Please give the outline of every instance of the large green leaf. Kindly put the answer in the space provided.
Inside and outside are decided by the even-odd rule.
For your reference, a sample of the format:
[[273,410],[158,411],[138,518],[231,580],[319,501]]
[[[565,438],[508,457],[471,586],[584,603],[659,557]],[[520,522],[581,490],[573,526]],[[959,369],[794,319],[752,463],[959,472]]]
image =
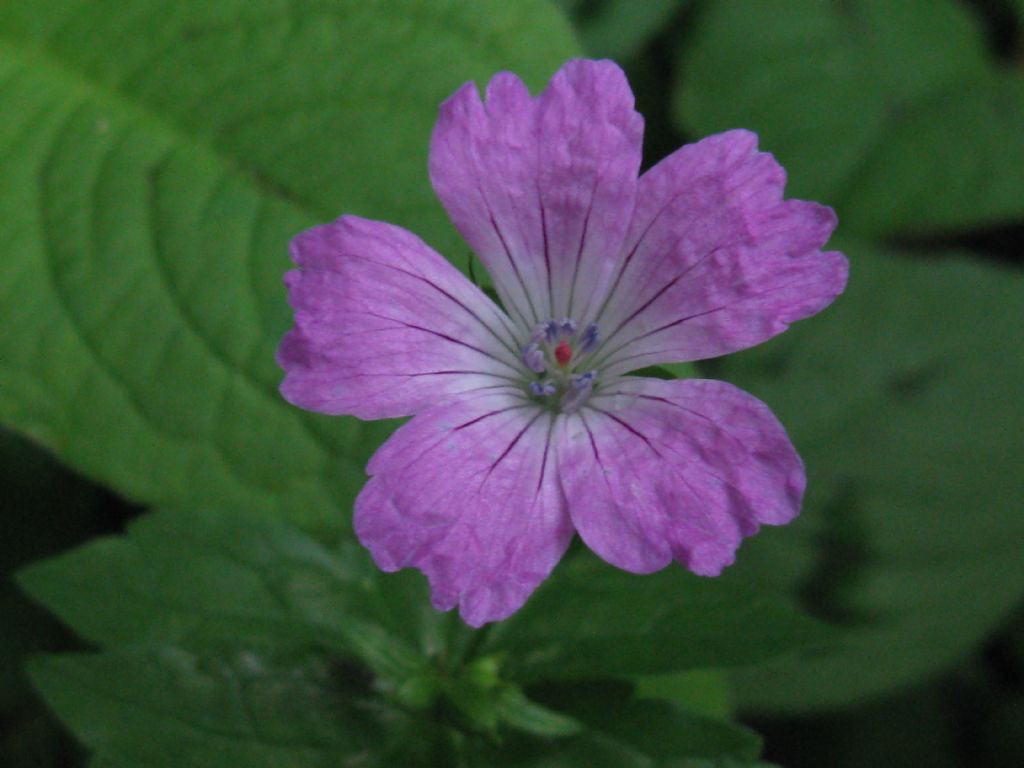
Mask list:
[[371,4],[352,0],[70,0],[58,3],[4,3],[0,9],[0,316],[5,329],[0,344],[0,418],[47,445],[72,465],[138,501],[207,508],[232,507],[275,514],[310,527],[336,529],[362,480],[362,464],[386,429],[302,414],[279,399],[273,349],[290,322],[281,283],[289,238],[304,227],[350,211],[407,225],[452,255],[465,254],[430,192],[425,169],[428,138],[439,102],[461,83],[509,67],[537,86],[575,49],[559,14],[539,0],[518,3],[393,0]]
[[803,615],[784,600],[730,578],[702,579],[675,565],[652,575],[637,576],[616,569],[582,552],[565,562],[519,613],[493,628],[484,649],[507,655],[510,677],[520,680],[584,678],[660,674],[681,670],[754,663],[800,648],[826,643],[835,638],[826,626]]
[[802,517],[788,527],[786,536],[753,539],[736,568],[741,574],[797,593],[821,615],[843,626],[845,642],[835,650],[740,673],[742,700],[749,706],[783,710],[804,710],[850,703],[939,673],[981,641],[1024,594],[1024,518],[1021,514],[1024,480],[1020,468],[1024,413],[1017,405],[1024,372],[1024,350],[1019,341],[1024,321],[1024,277],[1019,272],[973,263],[952,254],[926,261],[873,252],[850,242],[851,282],[846,294],[824,314],[764,346],[726,359],[723,374],[768,401],[787,427],[808,466],[809,494]]
[[726,0],[709,4],[681,51],[682,74],[675,104],[679,121],[700,134],[736,127],[754,128],[761,136],[763,148],[776,154],[789,173],[791,194],[836,204],[846,231],[873,234],[932,232],[1024,217],[1024,131],[1024,77],[1001,70],[987,53],[979,26],[967,7],[952,0],[856,0],[841,3],[812,0]]
[[252,653],[199,654],[171,648],[158,650],[109,652],[97,655],[48,657],[35,660],[29,668],[33,680],[57,714],[96,754],[96,764],[157,768],[187,765],[197,768],[221,768],[232,765],[254,768],[293,766],[305,768],[340,768],[362,757],[365,765],[387,765],[374,760],[384,749],[381,732],[358,696],[347,690],[328,665]]
[[428,605],[421,585],[402,576],[390,578],[376,571],[362,550],[348,548],[344,556],[331,553],[304,535],[279,522],[220,512],[216,515],[165,511],[152,514],[131,525],[127,536],[100,538],[64,555],[33,565],[18,574],[21,585],[87,640],[106,648],[173,646],[200,651],[228,643],[239,648],[331,652],[357,658],[396,684],[421,672],[426,663],[419,651],[424,629],[441,619]]

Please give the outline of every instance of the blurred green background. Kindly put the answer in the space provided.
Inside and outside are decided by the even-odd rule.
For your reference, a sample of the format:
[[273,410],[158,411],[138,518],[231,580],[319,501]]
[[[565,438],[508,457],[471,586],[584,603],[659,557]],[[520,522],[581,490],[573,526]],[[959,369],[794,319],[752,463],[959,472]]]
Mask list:
[[[351,542],[348,515],[367,458],[393,426],[304,414],[279,400],[273,350],[290,320],[281,284],[288,238],[304,227],[350,212],[406,225],[463,268],[468,255],[428,188],[425,150],[438,103],[461,83],[511,68],[538,90],[565,59],[578,55],[613,58],[626,69],[646,121],[645,166],[707,133],[738,127],[754,129],[789,172],[788,194],[832,204],[840,216],[834,244],[851,258],[850,286],[834,307],[760,348],[698,366],[701,373],[735,382],[767,402],[787,427],[808,466],[809,494],[800,520],[746,542],[722,589],[759,589],[836,628],[831,641],[759,664],[788,642],[750,617],[750,648],[686,646],[687,663],[646,666],[581,654],[580,668],[601,658],[606,677],[630,676],[638,691],[716,718],[732,714],[764,736],[764,759],[786,766],[1019,766],[1024,764],[1024,407],[1024,2],[1009,0],[465,0],[187,0],[10,0],[0,4],[0,405],[5,532],[0,541],[0,766],[86,765],[87,753],[64,728],[95,749],[94,768],[144,763],[119,727],[127,694],[100,689],[110,670],[39,661],[30,684],[23,664],[39,654],[99,647],[134,653],[161,638],[191,638],[200,609],[215,614],[220,575],[209,575],[208,604],[178,606],[154,584],[140,582],[136,615],[102,607],[138,570],[121,539],[104,539],[75,559],[25,571],[18,587],[14,571],[126,526],[152,508],[256,513],[300,529],[322,543]],[[494,647],[524,657],[573,590],[555,585]],[[747,630],[694,611],[665,630],[664,646],[692,632],[700,641]],[[167,525],[166,540],[189,534],[194,518],[156,517],[137,530],[143,559]],[[508,765],[584,765],[526,752]],[[285,743],[319,729],[307,724],[260,737]],[[166,728],[153,748],[190,742]],[[161,686],[143,663],[135,686]],[[684,765],[657,754],[636,765]],[[307,764],[281,755],[253,765]],[[124,557],[122,581],[106,569]],[[705,765],[754,765],[709,757]],[[232,539],[229,529],[195,534]]]

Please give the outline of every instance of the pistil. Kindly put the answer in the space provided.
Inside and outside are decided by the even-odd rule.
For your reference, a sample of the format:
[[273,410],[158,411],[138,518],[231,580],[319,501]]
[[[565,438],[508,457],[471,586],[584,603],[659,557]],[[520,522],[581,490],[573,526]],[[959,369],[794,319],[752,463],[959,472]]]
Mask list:
[[572,358],[573,354],[572,348],[567,342],[563,340],[554,348],[554,356],[559,366],[564,369],[568,366]]

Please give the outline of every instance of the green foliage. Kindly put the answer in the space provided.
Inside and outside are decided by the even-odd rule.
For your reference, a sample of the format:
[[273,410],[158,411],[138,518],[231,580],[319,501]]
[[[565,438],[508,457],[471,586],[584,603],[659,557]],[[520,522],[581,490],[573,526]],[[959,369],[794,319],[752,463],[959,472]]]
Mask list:
[[857,0],[827,3],[814,0],[727,0],[708,4],[680,51],[681,74],[675,103],[678,121],[699,135],[736,127],[748,127],[760,133],[763,148],[775,154],[788,171],[793,196],[826,201],[838,209],[844,231],[870,235],[943,231],[1024,216],[1024,173],[1024,78],[997,65],[985,49],[982,32],[965,5],[951,0]]
[[[511,67],[537,86],[574,50],[565,24],[543,2],[381,2],[297,0],[78,1],[57,3],[8,3],[0,7],[0,149],[5,164],[0,183],[0,301],[5,308],[0,353],[0,419],[44,443],[76,468],[143,503],[261,511],[319,530],[337,530],[358,489],[367,456],[386,434],[386,426],[307,415],[280,400],[274,348],[289,322],[281,279],[287,267],[287,242],[298,230],[349,211],[404,224],[449,253],[463,253],[425,178],[426,147],[439,102],[460,84]],[[528,31],[531,46],[515,44]]]
[[[328,651],[358,653],[376,672],[404,682],[424,665],[415,647],[409,617],[421,612],[427,622],[437,615],[426,606],[402,593],[402,587],[419,587],[404,578],[380,580],[366,557],[352,548],[345,559],[331,554],[311,539],[280,523],[227,513],[156,512],[130,526],[128,536],[96,539],[69,553],[22,570],[17,578],[26,591],[57,614],[83,638],[104,647],[175,645],[198,650],[231,642],[248,647],[303,650],[313,646]],[[394,637],[359,619],[365,615],[396,629]],[[388,616],[387,610],[411,612]]]
[[127,536],[101,539],[19,573],[19,583],[84,637],[104,649],[97,655],[45,657],[32,662],[33,681],[61,719],[102,759],[133,765],[176,766],[184,753],[195,766],[340,765],[372,747],[374,764],[387,765],[392,749],[381,734],[398,740],[393,750],[414,749],[421,742],[402,743],[403,727],[418,728],[408,712],[430,706],[431,700],[414,701],[409,688],[433,676],[424,648],[436,641],[443,618],[429,608],[419,582],[381,576],[356,548],[333,554],[308,537],[278,522],[224,513],[208,514],[163,511],[146,516],[131,526]]
[[[521,0],[180,0],[68,0],[0,4],[0,422],[46,446],[58,459],[129,499],[164,509],[18,573],[18,584],[92,648],[67,654],[69,636],[5,584],[0,584],[0,762],[37,767],[66,763],[66,750],[28,696],[19,657],[34,648],[29,674],[48,706],[89,750],[91,768],[267,766],[759,768],[760,738],[728,720],[732,704],[771,715],[841,713],[779,726],[806,765],[956,765],[952,695],[992,765],[1016,765],[1024,706],[1024,629],[1020,609],[989,652],[1019,685],[1001,685],[987,665],[963,660],[1003,623],[1024,594],[1020,383],[1024,378],[1024,282],[1019,269],[985,264],[942,240],[982,226],[1024,222],[1024,85],[1021,34],[993,52],[993,25],[1024,21],[1024,3],[944,0],[650,0]],[[281,283],[291,236],[346,211],[407,226],[464,268],[467,254],[428,186],[425,155],[438,104],[461,83],[511,68],[536,88],[579,48],[626,63],[648,126],[647,160],[676,148],[680,130],[694,137],[731,127],[753,128],[790,173],[789,194],[835,205],[852,268],[850,288],[834,307],[770,343],[707,369],[765,399],[787,427],[808,467],[809,493],[800,520],[747,541],[726,577],[702,580],[677,567],[640,578],[575,551],[514,618],[479,632],[433,610],[419,574],[382,575],[345,528],[366,460],[394,425],[315,416],[281,402],[273,350],[290,321]],[[107,498],[36,450],[0,431],[4,573],[117,524],[98,516]],[[646,371],[659,377],[694,376],[694,365]],[[942,688],[923,686],[953,668]]]
[[799,648],[825,644],[835,639],[826,626],[803,615],[784,601],[730,578],[703,579],[675,565],[655,574],[638,576],[615,569],[590,555],[581,555],[566,561],[520,612],[494,628],[485,647],[507,654],[514,679],[526,681],[548,678],[651,675],[705,667],[727,667],[760,661]]
[[[76,537],[88,535],[90,524],[95,524],[100,500],[97,490],[74,478],[39,449],[4,430],[0,430],[0,481],[5,491],[0,503],[0,512],[4,525],[4,534],[0,539],[0,612],[5,627],[0,635],[0,716],[26,699],[28,685],[20,668],[20,655],[29,649],[58,647],[60,639],[59,629],[53,620],[25,597],[7,577],[22,565],[74,543]],[[50,516],[55,526],[40,527],[37,521]]]
[[95,750],[98,760],[133,766],[180,766],[184,754],[190,766],[204,766],[340,766],[359,753],[380,746],[381,735],[358,698],[333,683],[330,666],[244,652],[195,654],[176,647],[150,650],[128,650],[95,655],[50,657],[34,661],[30,668],[32,678],[59,716]]
[[843,626],[844,643],[832,652],[753,670],[741,676],[743,699],[748,705],[783,710],[807,710],[847,703],[940,673],[988,635],[1024,593],[1024,520],[1019,513],[1024,481],[1019,469],[1020,434],[1024,434],[1024,412],[1012,406],[1024,377],[1024,351],[1017,340],[1024,320],[1024,276],[972,263],[953,253],[930,263],[875,251],[861,242],[844,244],[852,259],[851,286],[831,311],[770,343],[726,360],[723,375],[770,402],[807,462],[810,494],[802,517],[781,536],[761,536],[749,543],[737,568],[743,575],[796,592],[821,615]]
[[45,765],[59,765],[65,751],[59,728],[35,695],[23,667],[24,657],[30,653],[59,651],[72,641],[54,618],[20,591],[9,577],[16,569],[33,560],[49,556],[88,536],[103,519],[103,493],[78,479],[29,442],[0,429],[0,519],[3,523],[3,533],[0,537],[0,709],[0,764],[6,768],[40,768]]
[[[851,286],[832,309],[765,346],[726,359],[717,373],[758,394],[776,410],[808,465],[809,493],[803,516],[783,537],[763,536],[745,546],[738,571],[787,591],[843,629],[844,642],[830,651],[738,673],[742,705],[775,711],[808,711],[855,702],[935,676],[986,637],[1024,592],[1024,558],[1013,543],[1021,539],[1019,441],[1024,422],[1013,404],[1024,369],[1024,356],[1015,340],[1024,317],[1024,282],[1016,272],[969,263],[963,254],[934,255],[930,261],[849,239],[839,246],[851,257]],[[838,209],[842,234],[903,236],[936,233],[1024,217],[1024,132],[1024,77],[1000,64],[987,49],[979,19],[962,3],[911,0],[835,3],[726,1],[706,4],[680,49],[680,83],[675,102],[678,121],[700,134],[741,125],[759,131],[763,148],[777,155],[790,177],[788,194],[827,201]]]
[[[159,511],[131,523],[125,536],[102,538],[19,572],[21,586],[102,653],[38,658],[32,665],[32,678],[55,712],[100,758],[135,765],[174,766],[179,754],[168,745],[182,743],[194,765],[328,765],[360,755],[375,765],[434,753],[439,738],[453,738],[467,757],[490,754],[489,742],[515,745],[508,755],[543,753],[585,754],[708,757],[757,757],[758,739],[740,728],[669,704],[633,698],[631,684],[620,683],[613,702],[592,698],[585,683],[572,687],[548,685],[526,695],[520,685],[556,677],[594,678],[708,665],[749,663],[822,639],[821,628],[778,601],[710,580],[652,580],[661,593],[640,591],[643,579],[618,580],[610,567],[577,558],[549,592],[571,589],[605,618],[633,622],[629,632],[597,634],[587,642],[575,639],[582,628],[552,620],[544,635],[540,617],[553,615],[544,596],[522,618],[476,633],[431,608],[420,576],[380,574],[356,546],[332,551],[282,522],[228,513]],[[711,655],[702,645],[733,631],[737,634]],[[657,742],[651,735],[663,729],[674,734],[670,742]],[[694,635],[690,626],[699,617],[709,627]],[[555,652],[573,660],[557,665]],[[690,633],[692,642],[671,643]]]
[[645,0],[641,3],[634,0],[560,0],[559,3],[571,16],[588,56],[614,59],[621,62],[637,55],[644,44],[667,25],[682,9],[690,4],[690,0]]
[[721,719],[728,719],[733,712],[732,689],[727,673],[717,669],[695,669],[676,673],[638,677],[637,695],[650,698],[661,698],[676,702],[688,710]]
[[571,713],[589,729],[554,743],[520,738],[502,744],[499,751],[482,751],[480,765],[536,766],[580,766],[638,768],[701,765],[707,760],[709,766],[745,766],[760,753],[760,742],[756,735],[740,727],[695,715],[667,702],[632,698],[630,686],[619,683],[598,681],[571,685],[548,686],[535,693],[548,705]]

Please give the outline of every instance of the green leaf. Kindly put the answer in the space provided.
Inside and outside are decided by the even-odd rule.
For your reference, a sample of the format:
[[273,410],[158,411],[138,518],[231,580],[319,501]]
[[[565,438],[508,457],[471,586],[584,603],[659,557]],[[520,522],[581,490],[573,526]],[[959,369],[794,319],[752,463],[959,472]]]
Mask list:
[[617,766],[640,767],[685,765],[687,760],[710,760],[713,766],[720,760],[739,760],[743,764],[756,758],[760,751],[760,738],[742,727],[695,715],[666,702],[632,698],[629,685],[618,683],[588,682],[573,685],[548,686],[535,692],[545,706],[569,714],[577,722],[586,725],[586,729],[559,739],[511,738],[501,744],[500,753],[483,750],[481,765],[524,766]]
[[362,465],[389,427],[305,414],[281,401],[273,350],[290,321],[281,283],[289,238],[305,227],[349,211],[406,225],[449,254],[465,253],[430,190],[425,169],[428,140],[439,102],[461,84],[507,67],[537,86],[575,49],[563,19],[544,2],[360,0],[73,0],[57,3],[5,3],[0,9],[0,302],[4,333],[0,345],[0,419],[43,443],[74,467],[139,502],[196,508],[234,508],[272,514],[320,531],[338,529],[363,479]]
[[621,571],[582,553],[565,562],[519,613],[492,629],[484,651],[507,653],[507,677],[520,681],[657,674],[704,667],[732,666],[760,661],[803,647],[825,643],[834,637],[826,626],[799,613],[785,601],[728,578],[702,579],[676,566],[655,574],[638,576]]
[[588,681],[580,683],[549,686],[538,699],[548,706],[570,714],[593,730],[636,748],[656,759],[681,758],[718,758],[755,759],[762,749],[760,737],[743,727],[694,714],[665,701],[622,696],[621,684]]
[[531,701],[517,687],[508,687],[502,693],[499,704],[499,718],[510,727],[537,736],[555,737],[572,735],[581,732],[582,726],[574,719]]
[[254,649],[329,651],[357,656],[377,674],[398,683],[419,673],[426,662],[417,649],[417,616],[428,622],[436,620],[417,583],[414,597],[406,589],[410,582],[378,574],[362,552],[353,548],[340,557],[284,524],[233,514],[210,514],[160,511],[131,524],[127,536],[97,539],[67,554],[34,565],[18,573],[21,586],[71,626],[82,637],[105,648],[175,645],[185,649],[202,650],[227,644]]
[[924,233],[1024,218],[1021,192],[1024,181],[1024,76],[999,73],[957,86],[911,104],[887,130],[884,139],[863,160],[847,191],[837,200],[844,228],[871,233]]
[[96,754],[95,763],[102,766],[175,767],[185,764],[199,768],[295,766],[334,768],[381,752],[382,733],[364,705],[332,677],[330,665],[244,652],[221,655],[192,653],[171,648],[155,650],[111,652],[89,656],[56,656],[36,659],[30,666],[31,677],[61,720]]
[[1024,217],[1024,198],[1019,194],[1024,164],[1024,77],[1000,70],[987,52],[979,26],[967,6],[948,0],[859,0],[825,3],[814,0],[727,0],[709,4],[681,52],[681,86],[675,95],[678,120],[698,135],[743,126],[759,132],[764,150],[775,153],[788,172],[791,195],[822,200],[837,207],[845,231],[872,234],[932,232]]
[[[42,449],[0,427],[0,485],[5,490],[0,502],[0,515],[4,528],[0,543],[0,614],[3,618],[3,630],[0,634],[0,721],[12,712],[12,717],[36,715],[29,710],[13,713],[26,705],[32,696],[31,689],[22,668],[25,655],[33,651],[60,649],[67,636],[52,617],[21,594],[9,576],[18,568],[31,560],[48,556],[87,537],[102,524],[100,492],[60,466]],[[5,764],[5,739],[0,739],[0,764]]]
[[690,0],[646,0],[642,4],[631,0],[591,0],[587,2],[565,2],[561,3],[571,15],[580,35],[584,49],[589,56],[622,60],[636,55],[648,41],[688,4]]
[[631,375],[672,380],[670,379],[696,377],[698,374],[692,363],[668,363],[663,365],[645,367],[631,373]]
[[808,467],[809,485],[803,515],[780,536],[755,538],[736,567],[740,575],[799,595],[822,616],[842,625],[844,642],[828,652],[738,673],[742,703],[749,707],[801,711],[844,705],[934,676],[968,652],[1000,622],[1024,594],[1024,518],[1019,514],[1024,482],[1019,463],[1024,411],[1016,407],[1024,374],[1024,350],[1018,341],[1024,322],[1024,277],[1019,272],[973,263],[953,254],[915,261],[848,242],[852,265],[849,289],[828,312],[761,347],[726,359],[722,375],[766,400],[786,426]]
[[724,720],[731,716],[733,709],[731,685],[725,672],[714,669],[697,669],[672,674],[642,677],[637,680],[637,692],[640,697],[668,699],[683,708],[693,712]]

